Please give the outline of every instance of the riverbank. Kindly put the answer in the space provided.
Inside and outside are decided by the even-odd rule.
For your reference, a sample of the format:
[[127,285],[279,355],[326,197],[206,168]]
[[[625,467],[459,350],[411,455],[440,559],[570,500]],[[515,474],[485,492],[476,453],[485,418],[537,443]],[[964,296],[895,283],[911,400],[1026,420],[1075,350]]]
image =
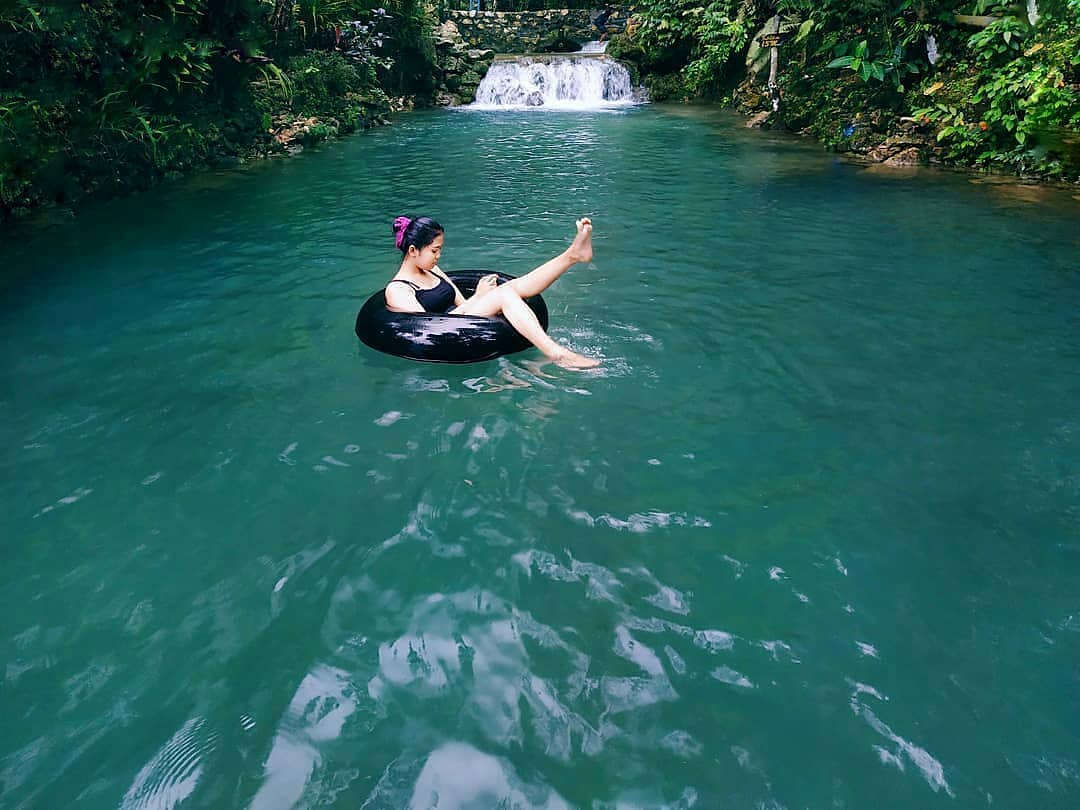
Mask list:
[[266,133],[253,133],[247,144],[239,145],[226,141],[217,152],[196,163],[176,164],[150,175],[132,174],[125,183],[121,173],[117,172],[115,182],[106,187],[94,186],[74,195],[64,203],[48,201],[13,207],[4,211],[0,221],[0,227],[18,222],[53,224],[73,218],[81,207],[92,202],[150,190],[160,185],[180,180],[203,172],[241,167],[258,162],[297,155],[315,144],[390,124],[390,113],[413,109],[412,99],[392,99],[385,112],[359,123],[343,122],[332,117],[322,118],[314,116],[300,117],[287,113],[278,113]]
[[[783,96],[779,110],[772,110],[768,91],[751,75],[734,90],[728,103],[746,118],[747,126],[786,131],[816,140],[827,149],[865,163],[893,167],[934,166],[1010,178],[1020,182],[1080,185],[1080,133],[1063,127],[1034,133],[1025,149],[997,155],[991,149],[975,154],[955,148],[947,137],[954,132],[929,116],[923,106],[934,103],[943,106],[961,103],[955,88],[969,86],[972,77],[954,74],[948,81],[928,79],[899,104],[867,92],[867,88],[853,76],[843,76],[815,85],[808,75],[784,83],[790,88]],[[984,133],[989,127],[988,122],[976,120],[960,128],[966,132]]]
[[251,83],[239,104],[228,110],[223,105],[203,104],[190,111],[184,120],[143,120],[146,126],[139,137],[120,138],[125,148],[119,151],[100,143],[97,149],[71,147],[55,158],[66,169],[58,176],[46,169],[4,186],[0,204],[0,221],[19,220],[36,215],[49,219],[69,217],[85,202],[148,189],[199,171],[237,166],[254,161],[297,153],[312,144],[387,124],[389,115],[413,107],[411,97],[390,97],[382,89],[365,81],[339,53],[314,52],[291,59],[275,81],[268,76]]
[[1011,173],[1020,178],[1073,182],[1080,180],[1080,4],[995,8],[995,15],[969,16],[963,3],[907,4],[889,13],[867,15],[839,2],[779,16],[746,3],[716,3],[720,16],[701,15],[692,9],[676,17],[651,4],[637,10],[624,35],[613,37],[608,54],[632,63],[655,99],[699,99],[731,104],[757,125],[812,136],[831,150],[890,165],[944,165]]
[[4,89],[0,112],[0,220],[23,219],[36,210],[72,211],[86,201],[149,188],[170,179],[204,169],[234,165],[292,151],[314,142],[380,125],[392,111],[409,105],[400,99],[431,96],[430,19],[424,6],[391,3],[374,9],[352,2],[335,4],[333,11],[305,4],[243,0],[223,8],[206,0],[172,0],[160,4],[17,5],[0,13],[0,81]]

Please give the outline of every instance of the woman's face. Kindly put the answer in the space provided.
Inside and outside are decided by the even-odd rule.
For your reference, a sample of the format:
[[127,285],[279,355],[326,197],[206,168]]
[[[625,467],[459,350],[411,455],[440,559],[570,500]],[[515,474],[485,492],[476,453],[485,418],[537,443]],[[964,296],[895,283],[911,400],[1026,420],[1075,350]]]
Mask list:
[[444,242],[444,234],[439,234],[432,242],[423,248],[418,250],[415,246],[410,247],[410,251],[417,251],[415,261],[417,266],[421,269],[426,270],[430,270],[438,264]]

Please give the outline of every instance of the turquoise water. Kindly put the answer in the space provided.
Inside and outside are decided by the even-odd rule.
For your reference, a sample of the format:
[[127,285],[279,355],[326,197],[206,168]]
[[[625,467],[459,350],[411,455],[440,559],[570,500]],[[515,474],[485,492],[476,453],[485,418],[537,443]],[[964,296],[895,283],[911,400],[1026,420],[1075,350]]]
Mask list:
[[[3,517],[0,576],[0,807],[316,807],[1074,807],[1080,800],[1080,232],[1072,194],[944,173],[882,174],[840,161],[804,142],[750,131],[720,112],[649,106],[611,114],[426,112],[307,154],[99,205],[59,228],[3,232],[0,313],[0,511]],[[554,336],[606,361],[597,372],[564,372],[531,352],[463,368],[418,364],[371,353],[351,333],[356,309],[395,269],[391,218],[423,211],[447,226],[443,268],[493,267],[518,274],[563,248],[582,212],[596,221],[595,263],[574,269],[547,293]]]

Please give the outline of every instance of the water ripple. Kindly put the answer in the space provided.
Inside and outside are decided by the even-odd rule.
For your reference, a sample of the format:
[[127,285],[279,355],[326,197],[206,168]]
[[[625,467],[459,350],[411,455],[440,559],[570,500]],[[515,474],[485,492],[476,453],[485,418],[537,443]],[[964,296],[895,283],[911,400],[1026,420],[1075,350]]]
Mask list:
[[208,733],[205,718],[193,717],[186,722],[138,773],[121,801],[122,810],[147,810],[154,807],[169,810],[178,806],[193,794],[203,773],[202,760],[215,749],[216,735]]

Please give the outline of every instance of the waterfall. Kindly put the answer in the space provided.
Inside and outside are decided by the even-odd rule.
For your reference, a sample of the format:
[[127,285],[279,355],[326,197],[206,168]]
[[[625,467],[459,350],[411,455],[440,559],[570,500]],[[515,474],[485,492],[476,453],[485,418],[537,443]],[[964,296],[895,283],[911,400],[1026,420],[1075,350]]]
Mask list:
[[593,40],[584,43],[578,52],[583,54],[590,53],[594,54],[606,52],[608,41]]
[[1031,25],[1035,25],[1039,19],[1039,15],[1037,5],[1037,0],[1027,0],[1027,16]]
[[475,103],[470,106],[483,108],[538,107],[569,109],[582,109],[632,104],[634,99],[630,76],[624,65],[603,55],[552,54],[525,56],[510,60],[498,59],[492,64],[477,90]]

